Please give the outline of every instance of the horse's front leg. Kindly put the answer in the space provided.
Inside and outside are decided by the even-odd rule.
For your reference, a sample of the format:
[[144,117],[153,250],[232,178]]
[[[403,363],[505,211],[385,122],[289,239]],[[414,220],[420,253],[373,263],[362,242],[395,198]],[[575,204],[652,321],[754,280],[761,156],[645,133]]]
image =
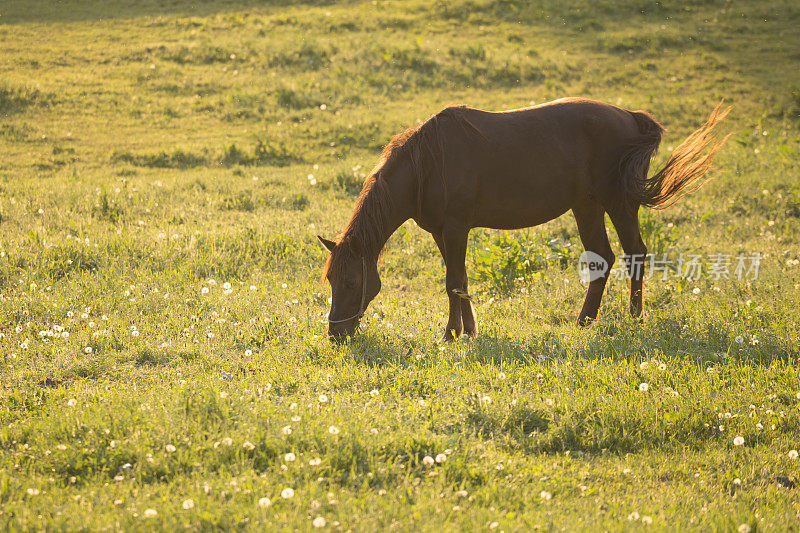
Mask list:
[[[459,296],[457,304],[448,294],[450,313],[450,318],[448,322],[448,328],[442,338],[442,340],[453,340],[453,334],[449,326],[457,321],[453,316],[460,307],[461,323],[462,327],[461,334],[465,334],[471,338],[477,334],[477,322],[475,310],[469,298],[465,297],[468,287],[468,279],[464,270],[464,291]],[[445,263],[447,266],[447,257],[445,251],[444,241],[441,233],[433,233],[433,237]],[[466,238],[465,236],[464,257],[466,252]]]
[[450,227],[446,225],[441,235],[434,237],[444,258],[446,266],[446,291],[449,302],[449,317],[442,340],[451,341],[460,337],[464,332],[471,337],[475,334],[476,328],[474,311],[468,298],[467,285],[467,279],[465,263],[468,229],[457,227]]
[[467,298],[461,298],[461,312],[463,328],[463,334],[468,336],[470,338],[474,338],[477,334],[477,320],[475,311],[472,302]]

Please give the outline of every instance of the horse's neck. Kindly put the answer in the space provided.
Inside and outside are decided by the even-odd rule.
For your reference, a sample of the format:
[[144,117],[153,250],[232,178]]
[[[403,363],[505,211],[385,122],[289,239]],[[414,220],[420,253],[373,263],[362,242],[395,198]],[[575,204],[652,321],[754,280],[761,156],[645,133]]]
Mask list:
[[372,224],[364,226],[375,234],[371,235],[378,244],[378,248],[374,250],[375,260],[391,236],[401,225],[415,214],[416,204],[416,181],[411,173],[401,171],[386,173],[378,179],[384,180],[385,186],[381,192],[376,186],[369,194],[388,194],[390,200],[386,204],[387,211],[384,215],[384,224],[380,226]]

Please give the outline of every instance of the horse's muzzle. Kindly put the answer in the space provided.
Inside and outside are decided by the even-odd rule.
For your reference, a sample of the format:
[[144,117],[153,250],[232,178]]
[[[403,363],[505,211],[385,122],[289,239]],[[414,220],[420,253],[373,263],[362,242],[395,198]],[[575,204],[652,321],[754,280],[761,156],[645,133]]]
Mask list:
[[353,318],[352,320],[344,323],[334,324],[330,324],[328,330],[328,336],[330,341],[339,344],[345,342],[348,338],[353,337],[359,326],[359,319]]

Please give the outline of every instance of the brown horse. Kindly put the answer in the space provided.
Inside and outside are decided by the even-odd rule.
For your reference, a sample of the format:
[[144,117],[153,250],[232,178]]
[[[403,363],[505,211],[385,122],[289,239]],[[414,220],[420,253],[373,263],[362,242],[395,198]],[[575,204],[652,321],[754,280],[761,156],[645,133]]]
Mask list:
[[715,141],[714,128],[729,112],[717,105],[707,122],[675,149],[663,168],[648,179],[649,162],[658,148],[664,128],[646,112],[628,110],[588,99],[567,98],[536,106],[504,112],[489,112],[463,107],[446,107],[417,128],[404,131],[390,141],[364,185],[352,215],[337,242],[318,237],[330,253],[323,275],[332,285],[332,304],[329,316],[329,335],[336,341],[353,334],[370,301],[378,294],[381,285],[376,260],[390,235],[410,217],[432,235],[446,263],[446,292],[449,299],[449,316],[443,339],[449,341],[463,334],[472,338],[477,332],[475,311],[468,295],[468,280],[465,265],[468,233],[472,227],[515,229],[539,225],[572,210],[584,248],[602,257],[608,267],[590,283],[577,323],[584,326],[596,318],[607,279],[615,259],[606,234],[604,214],[609,213],[627,258],[631,280],[630,311],[635,317],[641,316],[644,261],[647,250],[639,233],[638,210],[642,205],[660,210],[673,204],[679,197],[700,187],[722,142]]

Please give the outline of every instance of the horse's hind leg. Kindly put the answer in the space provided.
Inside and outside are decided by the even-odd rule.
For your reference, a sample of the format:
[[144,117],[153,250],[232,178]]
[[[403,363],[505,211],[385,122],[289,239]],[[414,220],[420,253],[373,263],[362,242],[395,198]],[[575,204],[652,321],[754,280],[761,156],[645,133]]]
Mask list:
[[585,300],[578,319],[578,325],[585,326],[589,324],[596,318],[603,294],[615,257],[609,243],[605,227],[604,210],[599,203],[587,200],[584,204],[574,207],[573,211],[582,243],[586,251],[599,255],[606,262],[606,269],[595,271],[590,281]]
[[630,312],[633,317],[640,317],[642,312],[643,282],[647,251],[646,247],[641,237],[638,218],[638,209],[632,213],[621,207],[609,211],[609,215],[613,223],[626,256],[626,260],[631,281],[630,306]]

